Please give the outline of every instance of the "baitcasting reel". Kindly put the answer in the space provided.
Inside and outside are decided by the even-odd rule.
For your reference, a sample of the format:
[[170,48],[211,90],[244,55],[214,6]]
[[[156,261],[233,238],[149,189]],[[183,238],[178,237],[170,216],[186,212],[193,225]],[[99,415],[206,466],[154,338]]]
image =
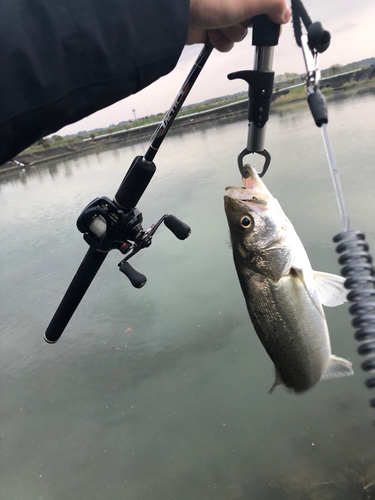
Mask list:
[[139,209],[135,208],[126,212],[113,201],[106,197],[101,197],[93,200],[83,211],[77,221],[77,227],[84,235],[84,239],[91,247],[100,252],[107,252],[113,249],[117,249],[123,254],[127,255],[119,264],[119,270],[125,274],[135,288],[142,288],[146,283],[147,277],[137,272],[127,261],[141,250],[151,245],[153,236],[163,222],[179,240],[185,240],[191,233],[190,227],[173,215],[166,214],[155,224],[145,231],[142,226],[143,216]]

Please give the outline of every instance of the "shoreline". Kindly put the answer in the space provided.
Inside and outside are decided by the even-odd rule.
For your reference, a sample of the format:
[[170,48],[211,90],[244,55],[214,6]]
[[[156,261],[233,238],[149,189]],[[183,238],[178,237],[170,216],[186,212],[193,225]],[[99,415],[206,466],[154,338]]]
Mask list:
[[[107,134],[102,134],[79,143],[32,153],[23,152],[10,161],[0,167],[0,174],[20,170],[26,170],[33,166],[67,157],[72,157],[98,149],[102,149],[119,142],[124,143],[151,137],[160,122],[158,121],[153,123],[136,127],[130,129]],[[341,100],[351,97],[370,94],[375,95],[375,68],[369,68],[364,70],[334,76],[321,81],[321,90],[325,95],[328,102]],[[248,104],[248,98],[232,103],[207,110],[177,117],[170,130],[171,134],[180,128],[185,128],[206,122],[231,117],[238,117],[247,112]],[[274,91],[270,113],[281,111],[294,110],[306,102],[305,86],[303,84]]]

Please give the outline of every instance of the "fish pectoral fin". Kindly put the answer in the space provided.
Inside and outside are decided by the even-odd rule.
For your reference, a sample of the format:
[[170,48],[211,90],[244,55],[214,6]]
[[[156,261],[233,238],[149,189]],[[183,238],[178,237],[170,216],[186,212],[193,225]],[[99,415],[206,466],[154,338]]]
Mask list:
[[315,298],[311,292],[310,291],[308,286],[306,282],[305,276],[303,270],[295,267],[293,267],[293,270],[298,276],[304,286],[306,291],[312,302],[321,316],[324,318],[324,314],[322,306],[321,308],[321,303],[318,302],[318,297],[320,301],[320,298],[319,293],[317,298],[315,293]]
[[340,305],[347,301],[347,296],[348,290],[344,286],[345,279],[340,276],[323,272],[314,271],[314,282],[316,286],[317,292],[322,304],[326,306],[333,307]]
[[325,380],[344,377],[353,375],[354,373],[351,362],[343,358],[337,357],[332,354],[330,361],[323,374],[320,380]]

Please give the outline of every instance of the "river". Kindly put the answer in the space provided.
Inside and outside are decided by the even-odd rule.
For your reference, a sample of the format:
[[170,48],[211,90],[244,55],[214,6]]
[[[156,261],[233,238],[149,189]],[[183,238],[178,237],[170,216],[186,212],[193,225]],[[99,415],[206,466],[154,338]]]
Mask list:
[[[168,136],[155,160],[158,170],[140,203],[146,229],[166,212],[174,214],[192,226],[192,235],[180,242],[163,225],[155,235],[152,246],[135,256],[131,264],[149,278],[146,286],[138,291],[117,268],[122,254],[112,251],[58,343],[50,346],[43,339],[44,331],[88,247],[74,225],[82,209],[96,196],[113,196],[134,156],[145,153],[147,143],[137,143],[0,177],[0,235],[1,415],[0,425],[1,445],[1,500],[252,500],[337,500],[375,498],[374,426],[375,411],[367,405],[371,394],[365,387],[347,305],[326,310],[334,354],[352,360],[355,377],[320,382],[312,391],[298,397],[279,387],[270,395],[275,372],[251,325],[234,268],[223,206],[224,187],[241,182],[235,160],[246,144],[247,126],[245,115],[241,118],[188,128]],[[273,113],[268,124],[266,146],[273,158],[264,180],[294,224],[316,270],[340,273],[332,237],[342,229],[321,135],[305,106],[295,112]],[[329,128],[351,220],[351,228],[364,230],[371,248],[375,250],[375,142],[374,96],[363,96],[329,104]]]

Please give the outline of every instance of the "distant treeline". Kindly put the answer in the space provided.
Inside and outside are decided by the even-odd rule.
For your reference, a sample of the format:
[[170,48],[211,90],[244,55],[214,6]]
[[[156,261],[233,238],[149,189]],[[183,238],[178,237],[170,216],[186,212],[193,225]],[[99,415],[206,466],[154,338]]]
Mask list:
[[[337,64],[333,65],[327,69],[321,70],[321,76],[325,78],[339,74],[355,70],[373,66],[375,65],[375,56],[374,58],[370,58],[344,65]],[[302,75],[295,73],[285,73],[282,75],[277,75],[275,78],[275,84],[290,85],[299,83],[304,80],[305,76],[303,73]]]
[[[114,126],[114,124],[104,128],[99,128],[88,131],[81,131],[75,134],[69,135],[65,135],[63,139],[70,139],[72,143],[74,138],[79,138],[76,136],[93,138],[100,133],[111,133],[132,127],[141,125],[162,119],[164,113],[141,118],[135,121],[133,120],[123,121]],[[337,64],[333,65],[329,68],[321,71],[323,77],[329,77],[341,73],[375,65],[375,57],[354,62],[343,66]],[[202,107],[211,106],[224,101],[232,101],[241,98],[246,98],[248,93],[246,91],[214,98],[197,103],[181,107],[182,113],[194,108],[200,111]],[[301,83],[305,75],[301,75],[296,73],[285,73],[275,77],[275,84],[280,88],[286,85],[291,85]],[[48,147],[48,141],[42,140],[39,144],[45,143],[43,147]],[[52,140],[61,140],[60,136],[54,136]]]

